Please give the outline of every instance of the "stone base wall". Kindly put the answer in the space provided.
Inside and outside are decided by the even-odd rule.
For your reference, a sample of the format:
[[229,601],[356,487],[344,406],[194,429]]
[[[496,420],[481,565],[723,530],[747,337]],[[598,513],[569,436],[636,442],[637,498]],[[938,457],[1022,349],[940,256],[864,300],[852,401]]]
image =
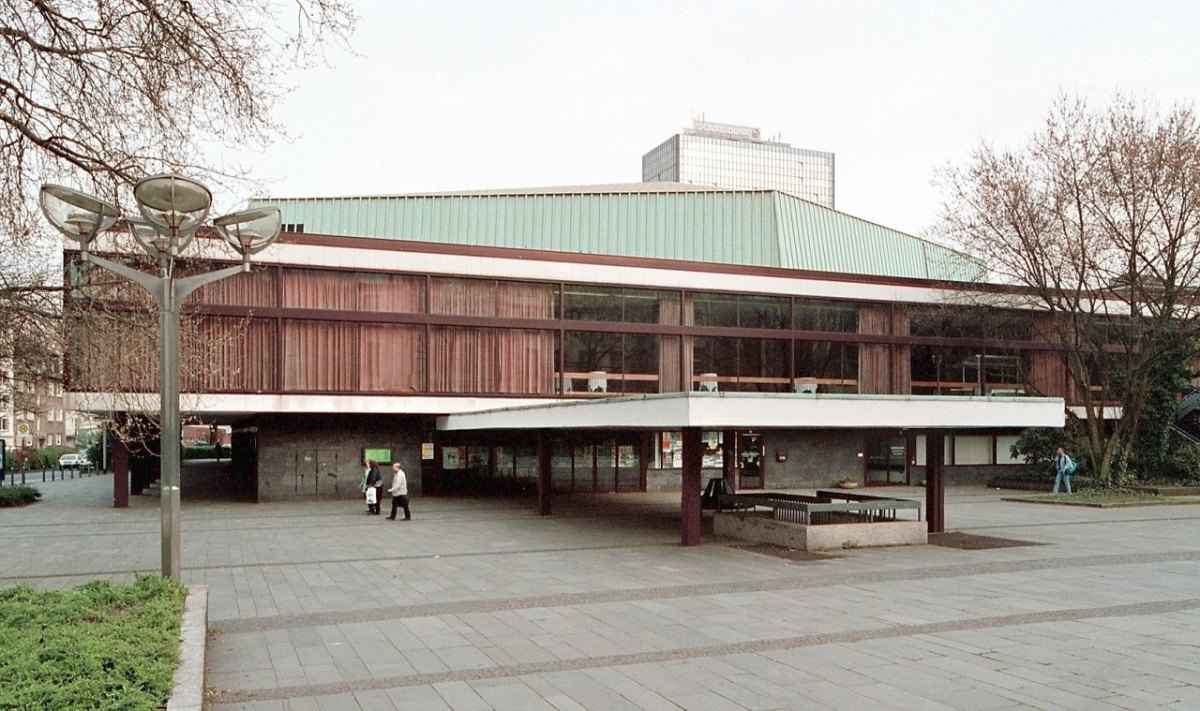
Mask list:
[[[422,485],[421,445],[425,424],[418,418],[400,417],[368,417],[314,415],[276,417],[256,423],[257,471],[258,500],[262,502],[313,498],[361,499],[362,460],[364,448],[390,448],[393,461],[399,461],[405,471],[410,497],[420,496]],[[384,505],[391,505],[386,489],[391,483],[391,462],[380,462],[380,468],[385,488]]]
[[778,545],[800,550],[819,551],[849,548],[912,545],[925,545],[928,541],[928,523],[921,521],[903,521],[868,523],[833,524],[812,526],[780,521],[759,514],[722,512],[714,515],[714,531],[716,535],[754,542]]
[[[1016,464],[1007,465],[974,465],[944,466],[944,473],[945,484],[949,486],[983,486],[994,477],[1001,477],[1022,474],[1036,469],[1034,465]],[[910,479],[915,486],[925,479],[926,466],[910,466]]]
[[834,486],[844,477],[849,476],[856,480],[862,480],[863,462],[861,455],[865,436],[859,431],[815,430],[804,431],[786,430],[769,430],[762,433],[764,448],[763,476],[765,489],[810,488],[826,488]]

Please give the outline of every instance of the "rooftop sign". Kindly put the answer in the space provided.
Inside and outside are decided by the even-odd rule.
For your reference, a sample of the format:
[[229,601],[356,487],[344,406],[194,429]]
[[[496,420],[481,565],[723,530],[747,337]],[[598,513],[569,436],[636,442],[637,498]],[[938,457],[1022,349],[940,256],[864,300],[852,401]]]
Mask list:
[[727,138],[760,140],[760,129],[753,127],[742,126],[695,120],[693,120],[693,131]]

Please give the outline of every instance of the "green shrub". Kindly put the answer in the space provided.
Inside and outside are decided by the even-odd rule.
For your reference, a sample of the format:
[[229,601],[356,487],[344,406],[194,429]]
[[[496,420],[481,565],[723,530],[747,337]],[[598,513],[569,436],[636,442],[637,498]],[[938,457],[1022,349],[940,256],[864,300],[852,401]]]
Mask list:
[[1068,420],[1068,428],[1030,428],[1022,431],[1017,440],[1010,449],[1011,455],[1021,459],[1049,477],[1052,482],[1056,474],[1055,457],[1057,448],[1062,446],[1077,464],[1076,474],[1071,475],[1073,483],[1077,474],[1082,477],[1092,474],[1083,439],[1074,420]]
[[1021,432],[1016,442],[1012,445],[1010,452],[1012,456],[1019,457],[1027,464],[1036,465],[1038,470],[1054,474],[1053,458],[1057,447],[1062,445],[1066,437],[1064,430],[1060,428],[1030,428]]
[[214,451],[212,445],[206,444],[191,444],[185,446],[182,451],[182,457],[185,460],[202,459],[209,459],[215,457]]
[[112,447],[106,448],[99,439],[93,442],[84,450],[93,467],[101,471],[108,471],[110,461],[105,461],[105,454],[111,461],[112,453]]
[[36,449],[27,449],[9,448],[6,457],[6,468],[9,473],[21,471],[23,467],[19,460],[23,457],[30,461],[29,469],[33,471],[39,471],[45,469],[57,469],[59,457],[63,454],[78,452],[75,447],[60,445],[54,445]]
[[163,707],[172,690],[172,678],[179,661],[179,635],[186,589],[177,582],[155,576],[145,576],[126,586],[103,581],[92,581],[73,590],[37,590],[24,586],[0,590],[0,705],[0,709],[93,709],[108,708],[157,710]]
[[25,505],[33,502],[41,498],[41,494],[39,490],[32,486],[26,485],[17,485],[13,486],[6,486],[0,487],[0,507],[9,507]]
[[226,446],[203,443],[187,445],[183,449],[183,460],[220,458],[227,459],[230,455],[230,448]]

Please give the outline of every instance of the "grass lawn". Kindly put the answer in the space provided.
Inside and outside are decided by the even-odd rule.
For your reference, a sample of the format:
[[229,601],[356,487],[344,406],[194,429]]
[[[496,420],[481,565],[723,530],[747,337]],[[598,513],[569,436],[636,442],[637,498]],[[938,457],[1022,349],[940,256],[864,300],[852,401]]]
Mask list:
[[1007,501],[1096,507],[1101,508],[1120,507],[1200,504],[1200,497],[1190,496],[1165,496],[1129,491],[1106,491],[1099,490],[1079,492],[1072,494],[1044,495],[1004,498]]
[[172,690],[173,674],[179,663],[179,639],[187,588],[173,581],[148,575],[131,584],[114,584],[107,581],[93,581],[72,590],[37,590],[24,586],[0,589],[0,710],[87,709],[157,710],[164,708]]

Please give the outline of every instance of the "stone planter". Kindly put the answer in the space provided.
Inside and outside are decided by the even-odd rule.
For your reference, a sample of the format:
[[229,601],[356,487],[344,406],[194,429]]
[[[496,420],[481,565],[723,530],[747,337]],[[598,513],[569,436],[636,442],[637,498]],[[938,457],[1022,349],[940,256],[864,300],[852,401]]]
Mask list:
[[720,512],[713,518],[715,535],[759,543],[767,543],[804,551],[825,551],[852,548],[886,546],[925,545],[927,541],[927,523],[923,521],[898,521],[867,523],[833,524],[811,526],[774,520],[760,514]]

